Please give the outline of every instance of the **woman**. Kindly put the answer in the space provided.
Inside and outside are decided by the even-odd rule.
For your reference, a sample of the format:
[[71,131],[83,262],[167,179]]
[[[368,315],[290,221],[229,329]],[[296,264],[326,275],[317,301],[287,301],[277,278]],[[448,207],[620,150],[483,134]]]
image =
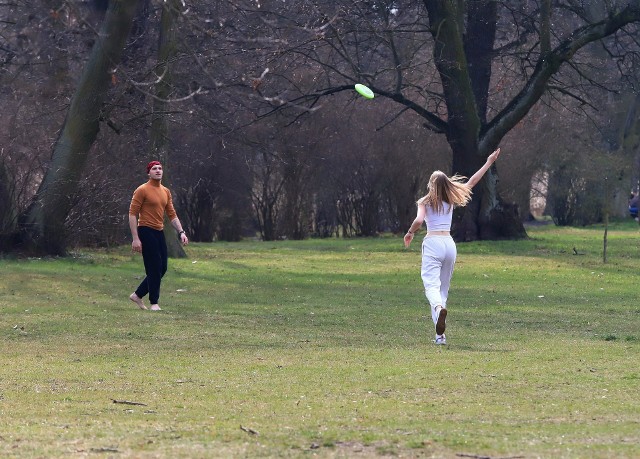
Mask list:
[[446,306],[449,288],[457,253],[455,244],[450,234],[453,211],[456,206],[465,206],[471,199],[472,189],[480,180],[489,168],[497,159],[500,153],[499,147],[487,159],[485,164],[464,184],[465,177],[455,175],[450,178],[441,171],[436,171],[431,175],[428,185],[428,193],[417,202],[418,208],[416,217],[403,239],[405,247],[409,247],[415,233],[425,221],[427,228],[427,233],[422,244],[422,260],[421,275],[424,284],[426,296],[430,304],[433,321],[435,325],[436,334],[435,343],[439,345],[446,345],[445,333],[447,310]]

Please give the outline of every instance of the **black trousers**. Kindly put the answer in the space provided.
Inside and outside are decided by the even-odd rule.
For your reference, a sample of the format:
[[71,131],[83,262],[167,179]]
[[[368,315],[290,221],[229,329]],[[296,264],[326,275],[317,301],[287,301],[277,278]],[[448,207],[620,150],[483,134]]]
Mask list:
[[140,299],[149,294],[149,300],[151,304],[157,304],[159,299],[161,279],[167,271],[168,259],[166,242],[163,231],[156,230],[150,227],[140,226],[138,229],[138,233],[142,246],[142,253],[146,276],[140,284],[135,293]]

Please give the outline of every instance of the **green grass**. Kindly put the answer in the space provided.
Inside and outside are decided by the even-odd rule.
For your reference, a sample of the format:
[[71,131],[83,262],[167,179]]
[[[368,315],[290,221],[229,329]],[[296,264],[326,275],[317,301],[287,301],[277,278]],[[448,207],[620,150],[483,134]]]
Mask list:
[[[638,297],[640,231],[637,225],[618,223],[609,230],[609,263],[602,263],[602,228],[530,228],[530,240],[459,244],[457,265],[450,294],[446,349],[432,345],[432,326],[419,275],[419,243],[404,251],[401,238],[193,244],[188,247],[189,260],[172,260],[163,287],[160,313],[140,311],[126,298],[141,279],[142,262],[125,247],[109,251],[83,251],[70,259],[0,259],[0,457],[374,457],[378,456],[455,458],[459,454],[496,457],[627,458],[640,457],[640,307]],[[146,405],[125,405],[112,400],[139,402]]]

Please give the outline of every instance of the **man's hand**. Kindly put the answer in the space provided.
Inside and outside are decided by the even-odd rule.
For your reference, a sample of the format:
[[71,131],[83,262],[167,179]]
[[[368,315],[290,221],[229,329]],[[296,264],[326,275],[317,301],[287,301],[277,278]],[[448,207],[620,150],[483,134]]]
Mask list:
[[141,253],[142,251],[142,245],[140,240],[138,239],[134,239],[132,243],[132,251],[134,252]]

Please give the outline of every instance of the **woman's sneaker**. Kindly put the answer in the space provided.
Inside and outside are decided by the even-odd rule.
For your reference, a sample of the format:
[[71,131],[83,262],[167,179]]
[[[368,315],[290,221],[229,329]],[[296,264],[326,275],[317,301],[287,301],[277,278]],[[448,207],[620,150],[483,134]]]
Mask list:
[[446,323],[447,309],[442,307],[441,306],[438,312],[437,311],[437,316],[435,330],[437,335],[443,335],[445,331],[446,327]]
[[438,345],[446,345],[446,338],[444,334],[440,335],[436,335],[436,339],[434,341],[435,344]]

